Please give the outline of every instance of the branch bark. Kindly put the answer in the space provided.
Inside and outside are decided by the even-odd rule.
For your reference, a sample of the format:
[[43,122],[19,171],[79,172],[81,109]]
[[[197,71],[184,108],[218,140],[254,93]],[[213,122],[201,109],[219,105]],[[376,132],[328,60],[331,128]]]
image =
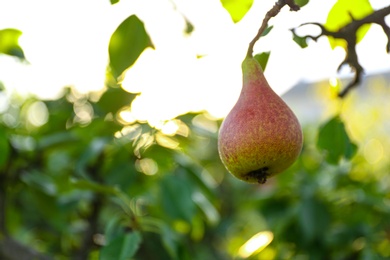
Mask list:
[[[356,51],[357,39],[357,32],[363,25],[375,23],[381,26],[388,40],[386,47],[387,52],[390,53],[390,28],[385,22],[385,17],[390,14],[390,6],[380,9],[365,17],[361,19],[357,20],[353,19],[350,23],[341,28],[337,31],[330,31],[325,28],[323,24],[317,23],[307,23],[303,24],[299,27],[310,24],[318,26],[321,30],[320,34],[316,36],[308,35],[302,37],[306,39],[309,38],[317,41],[320,37],[325,36],[330,36],[337,39],[344,39],[347,43],[346,54],[345,58],[338,68],[339,71],[343,65],[349,65],[355,74],[353,80],[337,95],[341,98],[345,97],[348,92],[353,88],[357,86],[361,81],[364,71],[364,69],[358,60],[358,56]],[[296,27],[291,31],[295,34]]]
[[299,6],[295,4],[294,0],[279,0],[279,1],[275,3],[273,7],[267,12],[262,22],[262,24],[258,31],[256,35],[250,43],[248,49],[247,53],[247,57],[252,57],[253,55],[253,49],[255,44],[259,39],[262,35],[267,27],[268,27],[268,23],[271,18],[276,16],[285,5],[287,5],[290,7],[290,11],[297,11],[301,8]]
[[[90,255],[91,250],[95,245],[93,238],[98,231],[99,225],[98,220],[99,222],[99,216],[102,209],[104,200],[102,195],[96,192],[92,201],[91,202],[91,210],[86,218],[88,225],[87,229],[84,231],[84,235],[80,247],[75,251],[73,255],[73,259],[77,260],[81,260],[88,259],[89,253]],[[87,171],[90,178],[99,183],[104,183],[100,175],[103,164],[105,160],[104,150],[99,156],[95,164],[90,167]]]
[[9,237],[3,238],[5,239],[0,240],[0,259],[7,260],[32,260],[30,259],[39,260],[51,260],[52,258],[39,253],[31,248],[22,244],[19,242]]
[[98,229],[98,220],[101,209],[103,205],[102,206],[103,201],[102,197],[100,194],[96,194],[96,196],[92,202],[92,209],[87,219],[88,225],[89,225],[87,229],[86,231],[85,229],[83,240],[80,248],[75,252],[74,257],[75,260],[81,260],[88,259],[88,257],[92,247],[94,246],[93,236],[97,233]]

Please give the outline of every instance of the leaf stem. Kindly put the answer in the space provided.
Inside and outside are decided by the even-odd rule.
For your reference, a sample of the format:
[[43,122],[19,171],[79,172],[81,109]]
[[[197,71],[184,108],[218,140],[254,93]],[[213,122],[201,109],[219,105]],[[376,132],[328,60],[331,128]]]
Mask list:
[[287,5],[290,7],[290,11],[297,11],[301,8],[299,6],[295,4],[294,0],[278,0],[271,9],[267,12],[259,29],[256,35],[253,39],[249,44],[248,50],[247,53],[247,57],[252,57],[253,55],[253,49],[255,44],[259,39],[262,35],[267,27],[268,27],[268,23],[271,18],[276,16],[285,5]]

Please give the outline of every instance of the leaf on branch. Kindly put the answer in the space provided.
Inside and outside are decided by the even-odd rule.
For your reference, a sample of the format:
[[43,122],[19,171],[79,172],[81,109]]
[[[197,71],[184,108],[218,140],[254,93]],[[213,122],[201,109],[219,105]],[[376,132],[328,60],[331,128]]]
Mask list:
[[295,2],[298,6],[302,7],[309,3],[309,0],[295,0]]
[[269,59],[270,53],[271,52],[262,52],[264,53],[257,54],[253,57],[260,63],[262,69],[263,69],[264,72],[266,68],[266,66],[267,64]]
[[18,42],[19,38],[22,34],[22,32],[16,29],[9,28],[7,29],[0,30],[0,53],[2,53],[20,58],[21,59],[25,59],[24,53]]
[[137,95],[138,94],[129,93],[124,90],[125,89],[119,88],[108,88],[101,97],[97,104],[99,108],[104,114],[105,115],[109,113],[115,114],[122,108],[126,106],[129,106]]
[[[358,20],[363,18],[370,14],[374,11],[369,1],[367,0],[338,0],[329,12],[326,22],[323,26],[328,30],[334,32],[338,31],[345,26],[350,23],[354,20]],[[328,36],[329,42],[333,50],[337,45],[345,49],[347,48],[347,42],[343,39],[338,39]],[[356,43],[359,43],[364,37],[370,28],[370,24],[366,24],[359,29],[356,33],[357,40]]]
[[352,142],[349,137],[346,131],[344,124],[339,116],[335,116],[323,125],[320,127],[318,136],[317,145],[320,150],[324,151],[328,163],[337,165],[342,158],[351,159],[356,153],[357,149],[357,145]]
[[306,42],[307,37],[304,37],[297,35],[294,29],[291,29],[291,31],[293,35],[293,41],[297,43],[301,48],[306,48],[308,46],[307,41]]
[[[369,13],[369,14],[360,19],[358,19],[349,13],[350,22],[344,25],[339,24],[337,28],[333,30],[327,29],[325,25],[315,22],[302,24],[300,27],[309,24],[318,26],[321,30],[321,33],[315,36],[309,35],[304,36],[306,39],[309,38],[317,41],[322,36],[326,36],[330,39],[336,39],[339,41],[336,46],[341,46],[345,48],[346,54],[345,59],[340,63],[339,69],[345,65],[349,65],[354,73],[355,74],[353,80],[337,95],[341,98],[345,96],[349,91],[360,83],[364,70],[358,59],[358,55],[356,50],[356,46],[359,40],[361,40],[364,36],[364,27],[368,26],[373,23],[375,23],[381,26],[388,39],[388,42],[386,47],[388,52],[390,51],[390,28],[385,21],[385,17],[390,14],[390,6],[385,7],[374,12],[368,10],[372,10],[371,6],[365,8],[351,9],[352,10],[364,10]],[[346,3],[347,0],[339,0],[339,3]],[[361,17],[361,13],[358,13],[357,17]],[[294,33],[295,28],[291,30]],[[358,0],[363,1],[365,0]]]
[[130,259],[134,256],[137,251],[142,240],[142,238],[139,232],[133,232],[126,234],[122,235],[114,239],[101,250],[99,260],[108,260],[112,259],[125,260]]
[[108,186],[91,181],[84,179],[72,179],[70,182],[70,186],[75,189],[91,191],[108,195],[117,195],[119,192],[117,188],[110,186]]
[[194,31],[194,25],[187,19],[189,18],[184,17],[186,25],[185,32],[188,36],[189,35]]
[[221,0],[223,7],[227,10],[231,17],[234,22],[236,23],[242,19],[249,10],[253,4],[253,0]]
[[263,32],[261,35],[261,37],[263,37],[267,35],[273,28],[273,26],[268,26]]
[[9,159],[10,155],[10,146],[9,144],[7,135],[5,130],[1,129],[0,130],[0,152],[1,150],[0,157],[0,169],[1,169],[5,166]]
[[109,45],[109,49],[110,67],[115,78],[119,77],[125,70],[135,63],[135,62],[144,50],[145,48],[150,47],[155,48],[150,38],[145,29],[143,22],[136,16],[132,15],[122,22],[118,27],[111,37]]

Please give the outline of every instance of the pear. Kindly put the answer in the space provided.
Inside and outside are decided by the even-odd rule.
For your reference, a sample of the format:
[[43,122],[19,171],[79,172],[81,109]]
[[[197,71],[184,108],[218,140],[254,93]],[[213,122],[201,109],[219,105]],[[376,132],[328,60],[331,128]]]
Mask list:
[[267,178],[282,172],[292,165],[299,155],[302,148],[303,137],[301,127],[296,117],[292,111],[287,105],[272,89],[269,85],[257,60],[249,54],[242,63],[243,85],[240,95],[237,102],[222,123],[219,131],[218,144],[219,155],[223,163],[230,173],[239,179],[251,183],[265,183]]

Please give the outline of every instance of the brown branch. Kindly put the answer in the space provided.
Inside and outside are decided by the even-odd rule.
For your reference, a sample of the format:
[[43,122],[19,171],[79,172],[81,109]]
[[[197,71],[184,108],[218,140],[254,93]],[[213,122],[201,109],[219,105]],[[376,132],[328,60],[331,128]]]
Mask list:
[[7,260],[28,260],[32,259],[39,260],[51,260],[52,258],[48,256],[42,254],[25,245],[24,245],[17,241],[9,237],[3,238],[5,239],[0,240],[0,259]]
[[[389,54],[390,50],[390,28],[385,22],[385,17],[390,14],[390,6],[380,9],[361,19],[355,20],[352,16],[352,21],[348,24],[341,28],[337,31],[330,31],[325,28],[322,24],[318,23],[307,23],[303,24],[299,27],[310,24],[320,27],[321,31],[319,35],[316,36],[308,35],[302,37],[306,39],[309,38],[315,41],[322,36],[328,36],[332,37],[336,39],[343,39],[347,42],[346,54],[345,58],[338,68],[339,71],[343,65],[349,65],[354,72],[354,79],[337,95],[342,99],[352,88],[356,87],[360,83],[362,76],[364,72],[364,69],[359,62],[358,57],[356,50],[357,40],[357,32],[363,25],[375,23],[381,26],[388,39],[386,49]],[[291,30],[295,35],[295,28]]]
[[[91,202],[91,210],[85,220],[88,224],[88,226],[84,232],[84,233],[80,247],[73,253],[73,260],[81,260],[88,259],[90,252],[95,245],[93,238],[98,231],[99,225],[99,219],[100,213],[103,207],[104,199],[103,195],[96,192]],[[98,157],[97,161],[87,169],[88,177],[101,184],[104,182],[100,175],[103,164],[105,160],[105,155],[104,150]]]
[[12,166],[13,159],[18,157],[17,151],[9,144],[10,150],[10,154],[7,162],[4,168],[0,172],[0,259],[9,260],[28,260],[32,259],[41,260],[51,260],[52,257],[45,255],[22,243],[12,238],[9,233],[7,227],[7,221],[6,217],[7,211],[7,205],[13,202],[9,200],[7,192],[7,187],[12,186],[12,182],[15,175],[11,168]]
[[4,174],[0,172],[0,236],[7,235],[8,235],[8,232],[6,226],[6,190],[5,192],[6,186],[3,184],[7,183],[5,181]]
[[299,6],[295,4],[294,0],[279,0],[266,14],[264,18],[261,26],[258,31],[256,35],[250,43],[248,49],[247,53],[247,57],[252,57],[253,53],[253,48],[255,44],[259,39],[262,35],[267,27],[268,27],[268,23],[271,18],[276,16],[285,5],[287,5],[290,7],[290,11],[297,11],[301,8]]
[[75,260],[81,260],[88,259],[88,257],[92,247],[95,245],[93,240],[93,236],[97,233],[98,229],[98,220],[100,212],[103,206],[103,199],[101,195],[100,194],[96,194],[96,196],[92,202],[91,208],[92,207],[91,211],[87,219],[86,219],[88,223],[88,227],[84,232],[84,234],[82,242],[80,248],[75,252],[74,257]]

